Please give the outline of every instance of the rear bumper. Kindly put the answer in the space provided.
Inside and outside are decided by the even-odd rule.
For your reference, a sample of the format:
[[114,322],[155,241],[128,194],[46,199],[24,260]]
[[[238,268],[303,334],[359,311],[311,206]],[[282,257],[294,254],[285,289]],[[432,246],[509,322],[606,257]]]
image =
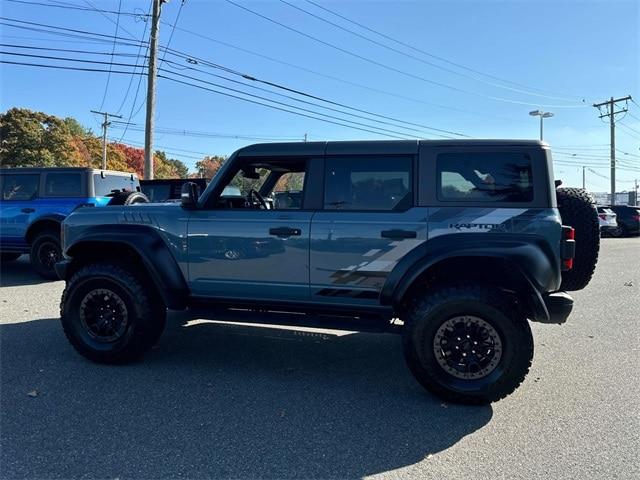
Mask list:
[[543,323],[561,324],[565,323],[573,308],[574,301],[572,297],[565,292],[557,292],[543,295],[544,304],[548,312],[548,321]]

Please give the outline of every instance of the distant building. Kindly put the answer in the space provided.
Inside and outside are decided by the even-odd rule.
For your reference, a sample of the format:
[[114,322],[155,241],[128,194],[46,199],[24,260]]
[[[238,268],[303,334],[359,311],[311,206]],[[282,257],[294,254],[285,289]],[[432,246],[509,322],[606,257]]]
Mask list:
[[[637,205],[636,200],[636,192],[632,191],[627,192],[616,192],[616,204],[623,205]],[[611,194],[603,192],[590,192],[594,197],[598,205],[611,205]]]

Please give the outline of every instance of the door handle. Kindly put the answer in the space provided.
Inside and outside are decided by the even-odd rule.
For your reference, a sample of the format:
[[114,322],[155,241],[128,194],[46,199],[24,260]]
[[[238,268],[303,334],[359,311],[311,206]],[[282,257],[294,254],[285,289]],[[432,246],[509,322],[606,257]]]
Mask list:
[[393,230],[387,230],[381,231],[381,237],[385,238],[396,239],[402,239],[417,238],[417,232],[409,230],[391,229]]
[[301,229],[286,227],[276,227],[269,229],[269,234],[280,237],[299,236],[301,235]]
[[23,213],[31,213],[35,212],[35,209],[33,208],[22,208],[21,211]]

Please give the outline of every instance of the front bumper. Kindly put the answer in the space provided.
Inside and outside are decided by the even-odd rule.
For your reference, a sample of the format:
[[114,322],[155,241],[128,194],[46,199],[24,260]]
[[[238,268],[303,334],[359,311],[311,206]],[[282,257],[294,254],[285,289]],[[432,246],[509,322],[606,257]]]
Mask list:
[[61,280],[66,280],[68,271],[71,262],[69,259],[65,259],[61,261],[56,263],[54,267],[56,273]]

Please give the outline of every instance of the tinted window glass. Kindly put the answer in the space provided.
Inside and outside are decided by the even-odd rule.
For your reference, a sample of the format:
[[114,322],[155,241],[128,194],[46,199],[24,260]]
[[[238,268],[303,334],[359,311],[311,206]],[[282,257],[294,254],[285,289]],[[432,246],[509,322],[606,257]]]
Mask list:
[[77,197],[82,195],[82,176],[80,172],[54,172],[45,174],[45,182],[44,191],[41,196],[46,197]]
[[171,185],[167,184],[147,184],[141,186],[142,192],[148,197],[150,202],[164,202],[170,199],[175,197],[172,196],[172,189]]
[[446,201],[468,201],[507,202],[529,202],[533,200],[533,187],[531,162],[529,156],[521,153],[449,153],[439,155],[436,162],[438,182],[438,199]]
[[33,199],[37,197],[40,177],[39,174],[9,174],[3,175],[2,190],[2,199],[6,201],[29,200]]
[[95,195],[98,196],[105,196],[111,193],[115,190],[122,191],[120,190],[136,191],[139,184],[137,179],[131,180],[131,176],[127,175],[108,175],[107,173],[103,179],[100,174],[93,174],[94,181]]
[[346,157],[342,158],[327,158],[326,163],[324,209],[354,210],[380,210],[385,211],[404,210],[410,207],[412,203],[411,172],[412,157]]
[[274,202],[274,209],[301,209],[302,207],[304,181],[305,173],[303,172],[289,172],[281,176],[276,185],[272,193],[272,197]]

